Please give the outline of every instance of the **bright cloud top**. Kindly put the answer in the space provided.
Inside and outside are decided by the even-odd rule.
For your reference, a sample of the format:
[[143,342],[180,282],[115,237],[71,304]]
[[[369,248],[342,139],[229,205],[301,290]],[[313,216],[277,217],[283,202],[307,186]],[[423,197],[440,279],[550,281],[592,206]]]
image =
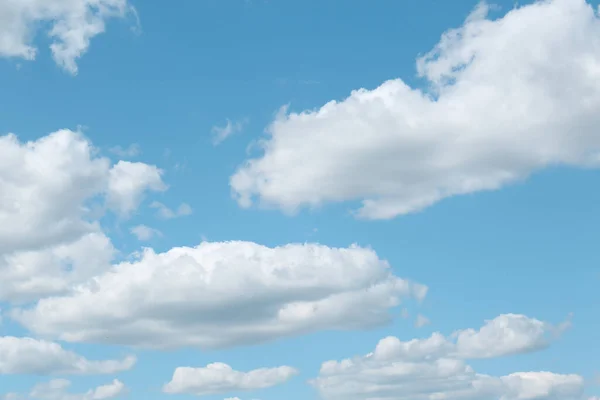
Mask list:
[[484,2],[471,14],[462,27],[446,32],[434,49],[417,60],[418,73],[429,82],[427,91],[409,87],[401,80],[390,80],[373,90],[359,89],[341,102],[331,101],[319,109],[293,113],[282,111],[269,128],[269,137],[263,141],[264,155],[248,161],[231,177],[230,183],[241,205],[247,208],[256,197],[261,204],[293,212],[304,206],[318,206],[324,203],[362,200],[362,207],[356,212],[360,218],[385,219],[421,210],[447,197],[499,188],[547,167],[559,165],[597,167],[600,162],[600,137],[597,133],[600,104],[600,22],[593,8],[583,0],[550,0],[516,8],[498,20],[487,19],[488,7]]
[[91,361],[75,353],[66,350],[56,343],[24,337],[0,337],[0,374],[18,374],[61,375],[70,374],[74,375],[111,374],[131,369],[136,364],[136,357],[130,356],[122,360]]
[[476,399],[481,400],[543,400],[568,400],[581,399],[583,391],[583,378],[577,375],[563,375],[546,372],[520,372],[501,377],[494,377],[476,373],[464,360],[474,358],[489,358],[534,351],[546,346],[548,342],[546,336],[556,329],[549,324],[521,315],[508,314],[487,322],[478,332],[472,329],[457,331],[452,338],[446,338],[437,332],[427,339],[415,339],[405,342],[395,337],[389,337],[381,340],[373,352],[361,357],[339,361],[329,361],[322,364],[319,377],[311,381],[325,400],[376,400],[428,400],[433,399],[456,400]]
[[128,4],[127,0],[26,0],[15,1],[9,0],[0,0],[0,56],[21,58],[27,60],[34,60],[39,50],[31,43],[37,32],[36,28],[45,23],[50,23],[50,28],[47,33],[52,41],[50,48],[55,62],[71,74],[77,74],[78,70],[76,62],[87,50],[93,37],[105,31],[105,21],[115,17],[122,18],[130,11],[134,11]]
[[67,295],[42,299],[32,308],[13,310],[12,317],[36,333],[74,342],[103,342],[148,347],[169,347],[192,346],[211,348],[257,343],[319,330],[361,329],[384,324],[391,319],[390,309],[398,305],[403,297],[423,298],[428,290],[425,286],[409,282],[393,275],[387,262],[380,260],[373,250],[358,247],[334,248],[311,244],[292,244],[280,247],[270,248],[250,242],[234,242],[212,243],[204,242],[198,246],[175,248],[159,254],[147,248],[136,261],[120,263]]
[[284,366],[273,368],[263,368],[245,372],[235,371],[229,365],[222,363],[214,363],[201,368],[180,367],[176,369],[170,382],[163,386],[164,393],[177,394],[181,394],[186,393],[200,396],[263,389],[284,383],[299,373],[297,370],[288,366]]

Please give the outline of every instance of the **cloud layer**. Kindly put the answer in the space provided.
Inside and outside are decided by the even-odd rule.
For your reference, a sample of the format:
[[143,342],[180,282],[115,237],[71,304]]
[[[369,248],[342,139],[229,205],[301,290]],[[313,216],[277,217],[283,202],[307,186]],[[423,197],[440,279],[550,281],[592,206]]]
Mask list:
[[231,178],[231,186],[242,206],[250,206],[255,198],[262,204],[293,212],[304,206],[318,206],[327,202],[362,201],[357,217],[372,219],[385,219],[421,210],[447,197],[498,188],[525,178],[536,171],[552,166],[598,167],[600,160],[600,138],[598,134],[600,99],[600,22],[593,8],[583,0],[550,0],[516,8],[498,20],[487,19],[488,6],[483,2],[459,28],[446,32],[434,49],[417,60],[418,74],[427,81],[427,90],[411,88],[400,79],[390,80],[373,90],[359,89],[341,102],[332,101],[317,110],[289,113],[284,109],[268,129],[269,137],[263,141],[264,155],[247,161]]

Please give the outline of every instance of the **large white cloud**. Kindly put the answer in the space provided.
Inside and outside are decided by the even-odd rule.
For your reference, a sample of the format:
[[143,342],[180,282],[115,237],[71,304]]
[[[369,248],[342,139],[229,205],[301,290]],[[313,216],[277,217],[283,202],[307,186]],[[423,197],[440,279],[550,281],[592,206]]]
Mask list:
[[125,393],[126,387],[123,382],[116,379],[111,383],[94,388],[85,393],[76,394],[70,393],[66,390],[71,386],[71,382],[65,379],[55,379],[48,382],[40,383],[34,386],[31,390],[28,395],[21,395],[17,393],[12,393],[0,398],[7,400],[97,400],[111,399],[119,396]]
[[129,356],[121,360],[111,360],[95,361],[89,360],[73,352],[66,350],[56,343],[24,337],[0,336],[0,374],[37,374],[42,375],[89,374],[110,374],[131,369],[137,361],[135,357]]
[[175,370],[172,378],[170,382],[164,385],[163,390],[165,393],[176,394],[191,394],[201,396],[216,394],[263,389],[284,383],[299,373],[296,369],[288,366],[283,366],[271,368],[263,368],[245,372],[233,370],[229,365],[222,363],[212,363],[203,368],[179,367]]
[[282,337],[320,330],[336,330],[368,328],[388,322],[391,318],[390,309],[400,303],[402,297],[424,298],[427,287],[400,279],[392,274],[387,262],[380,260],[374,251],[356,246],[341,249],[311,244],[292,244],[280,247],[270,248],[250,242],[233,242],[213,243],[203,242],[199,246],[175,248],[159,255],[147,248],[136,261],[121,263],[66,295],[42,299],[33,308],[14,309],[11,316],[33,332],[74,342],[98,342],[150,347],[195,346],[208,348],[257,343]]
[[0,300],[21,301],[31,300],[41,296],[62,293],[72,284],[89,279],[107,267],[114,254],[114,248],[98,224],[98,210],[107,207],[122,215],[131,213],[147,190],[164,190],[160,168],[147,164],[122,162],[112,165],[108,158],[98,156],[92,144],[79,133],[68,130],[60,130],[34,141],[22,143],[15,135],[0,136],[0,256]]
[[34,60],[38,51],[32,42],[38,32],[38,28],[50,23],[50,28],[47,33],[52,41],[50,47],[54,61],[71,74],[76,74],[78,70],[76,62],[88,49],[91,38],[105,31],[105,23],[107,19],[117,17],[124,17],[128,11],[133,11],[126,0],[0,0],[0,56],[21,58],[27,60]]
[[384,219],[420,210],[450,196],[499,188],[549,166],[561,165],[598,167],[600,160],[600,136],[597,132],[600,118],[600,23],[594,9],[583,0],[548,0],[514,9],[498,20],[486,19],[488,6],[481,4],[460,28],[446,32],[433,50],[417,60],[418,72],[429,83],[426,91],[409,87],[401,80],[390,80],[373,90],[357,89],[346,100],[330,102],[319,109],[295,113],[282,112],[268,129],[270,136],[263,141],[264,155],[248,161],[231,177],[230,183],[241,205],[248,206],[256,199],[264,205],[294,211],[303,206],[317,206],[326,202],[363,201],[357,216],[372,219]]
[[[577,375],[563,375],[546,372],[520,372],[498,377],[477,373],[464,361],[471,358],[489,358],[533,351],[546,345],[555,328],[546,323],[520,315],[500,315],[477,331],[470,329],[459,331],[447,339],[437,332],[427,339],[414,339],[406,342],[394,337],[382,338],[373,352],[361,357],[323,363],[319,377],[311,381],[325,400],[429,400],[433,399],[456,400],[569,400],[582,399],[583,389],[583,378]],[[481,352],[477,352],[484,342],[486,348]]]

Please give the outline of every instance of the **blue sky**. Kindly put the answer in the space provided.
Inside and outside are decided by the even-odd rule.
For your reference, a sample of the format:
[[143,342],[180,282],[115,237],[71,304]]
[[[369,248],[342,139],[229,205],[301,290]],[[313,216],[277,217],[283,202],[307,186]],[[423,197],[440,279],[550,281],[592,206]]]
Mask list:
[[28,4],[0,0],[0,306],[0,396],[10,399],[87,400],[112,398],[153,399],[180,398],[290,400],[520,399],[590,400],[600,396],[597,336],[599,318],[597,228],[600,223],[600,135],[596,130],[600,100],[600,26],[595,1],[555,0],[533,3],[458,1],[228,1],[43,0]]

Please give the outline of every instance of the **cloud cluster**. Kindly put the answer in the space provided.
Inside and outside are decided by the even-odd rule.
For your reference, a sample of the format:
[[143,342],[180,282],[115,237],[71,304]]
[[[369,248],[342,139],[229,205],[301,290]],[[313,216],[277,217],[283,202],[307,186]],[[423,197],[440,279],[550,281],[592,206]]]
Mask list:
[[146,347],[168,347],[195,346],[209,348],[256,343],[321,330],[336,330],[368,328],[388,322],[391,318],[390,309],[398,305],[403,297],[423,298],[428,290],[425,286],[409,282],[393,275],[387,262],[380,260],[374,251],[356,246],[336,248],[310,244],[293,244],[271,248],[248,242],[203,243],[195,247],[174,248],[164,253],[156,253],[151,249],[145,249],[135,261],[119,263],[66,295],[44,298],[32,307],[12,310],[11,316],[34,333],[74,342],[113,343]]
[[[253,242],[204,242],[195,247],[175,247],[160,253],[148,247],[125,261],[115,262],[116,249],[100,222],[105,212],[113,212],[121,222],[134,214],[148,192],[167,191],[162,170],[151,164],[104,158],[82,134],[62,129],[37,140],[23,142],[13,134],[0,137],[0,302],[14,306],[6,314],[38,337],[74,342],[114,344],[158,349],[188,347],[211,349],[254,344],[318,331],[364,329],[385,325],[405,298],[424,299],[428,287],[396,276],[386,261],[367,247],[334,248],[316,244],[289,244],[270,248]],[[498,20],[488,19],[489,6],[482,2],[460,28],[447,31],[433,50],[417,60],[418,74],[427,81],[427,89],[414,89],[395,79],[373,90],[358,89],[342,102],[333,101],[316,110],[294,113],[283,110],[270,127],[262,156],[248,161],[231,177],[231,185],[242,207],[257,202],[290,211],[331,202],[361,200],[360,218],[383,219],[420,210],[450,196],[496,189],[553,165],[596,167],[600,164],[600,113],[600,22],[594,9],[583,0],[548,0],[517,8]],[[447,337],[437,332],[426,338],[404,341],[396,337],[383,338],[369,355],[323,363],[318,377],[310,382],[326,400],[582,400],[583,377],[542,371],[493,376],[477,372],[466,362],[536,351],[545,348],[569,326],[568,322],[557,326],[522,315],[504,314],[486,322],[480,329],[462,329]],[[34,59],[37,50],[30,43],[38,25],[50,23],[51,50],[57,63],[75,75],[77,59],[87,50],[91,38],[104,31],[106,19],[124,16],[130,8],[126,0],[0,0],[0,56]],[[113,374],[133,368],[137,358],[92,361],[51,341],[25,337],[0,336],[0,374],[70,375]],[[299,373],[294,367],[284,366],[242,372],[218,361],[202,368],[178,367],[162,390],[166,393],[209,395],[262,389],[285,383]],[[57,379],[35,386],[27,395],[9,394],[4,399],[101,400],[123,395],[126,386],[118,380],[79,394],[68,393],[68,380]],[[150,204],[164,220],[191,214],[191,207],[184,202],[175,210],[155,201]],[[242,128],[243,123],[229,123],[213,130],[215,145]],[[148,240],[161,232],[142,224],[129,229],[139,240]],[[130,157],[139,154],[139,147],[113,148],[113,154]],[[417,313],[415,325],[421,327],[431,322]]]
[[129,12],[134,12],[127,0],[32,0],[22,1],[0,0],[0,56],[9,57],[15,57],[27,60],[32,60],[36,58],[38,50],[32,43],[33,38],[38,34],[37,28],[49,24],[49,29],[46,33],[51,40],[50,48],[54,59],[56,63],[71,74],[77,74],[78,70],[76,62],[88,49],[91,38],[105,31],[105,22],[111,18],[122,18]]
[[262,204],[293,212],[304,206],[314,207],[328,202],[363,201],[357,216],[369,219],[385,219],[421,210],[447,197],[498,188],[523,179],[541,169],[558,165],[596,167],[600,166],[600,137],[597,133],[600,118],[600,21],[595,10],[584,0],[547,0],[513,9],[503,17],[495,20],[486,19],[490,7],[482,2],[460,28],[447,31],[434,49],[417,60],[418,74],[427,81],[427,90],[412,88],[399,79],[391,80],[372,90],[359,89],[342,101],[332,101],[316,110],[288,113],[284,108],[268,129],[269,136],[262,143],[264,154],[248,161],[231,177],[230,184],[240,204],[247,207],[256,199]]
[[100,273],[109,266],[115,251],[111,242],[99,226],[98,219],[103,208],[108,208],[121,216],[127,216],[137,207],[147,191],[165,190],[166,186],[161,180],[162,170],[152,165],[120,161],[112,165],[109,159],[98,156],[95,148],[82,134],[68,130],[60,130],[36,140],[23,143],[13,134],[0,136],[0,251],[0,301],[30,301],[42,297],[66,292],[73,284],[83,282]]
[[381,339],[373,352],[361,357],[323,363],[318,377],[311,382],[325,400],[428,400],[433,399],[456,400],[524,400],[573,400],[583,398],[583,378],[577,375],[564,375],[547,372],[520,372],[500,377],[495,377],[475,372],[465,361],[469,359],[498,357],[533,351],[546,346],[558,327],[521,315],[508,314],[499,316],[488,322],[479,330],[468,329],[455,332],[449,339],[436,332],[427,339],[415,339],[404,342],[394,336]]

